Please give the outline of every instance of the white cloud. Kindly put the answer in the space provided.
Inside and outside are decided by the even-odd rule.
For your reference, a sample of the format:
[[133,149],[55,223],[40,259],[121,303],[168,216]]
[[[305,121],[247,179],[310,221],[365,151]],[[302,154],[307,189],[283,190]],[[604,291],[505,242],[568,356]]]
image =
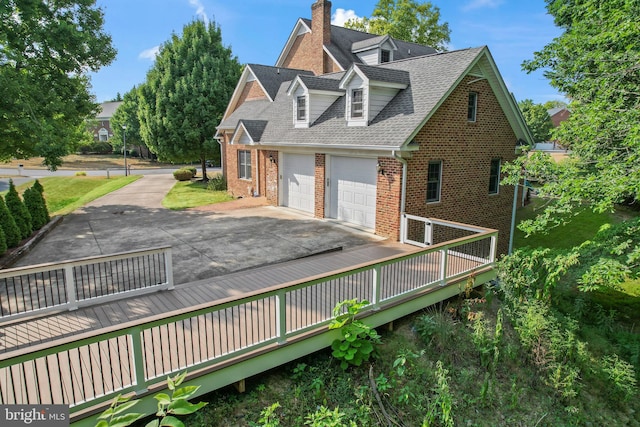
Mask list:
[[158,45],[151,48],[144,50],[137,56],[141,59],[148,59],[154,61],[159,52],[160,46],[161,45]]
[[473,0],[468,3],[462,8],[464,11],[468,11],[476,9],[485,8],[495,8],[502,4],[504,0]]
[[207,26],[209,23],[209,19],[205,11],[204,5],[202,4],[201,0],[189,0],[189,4],[196,9],[196,14]]
[[346,10],[338,7],[332,17],[331,24],[338,26],[344,26],[345,22],[351,19],[361,19],[356,14],[354,10]]

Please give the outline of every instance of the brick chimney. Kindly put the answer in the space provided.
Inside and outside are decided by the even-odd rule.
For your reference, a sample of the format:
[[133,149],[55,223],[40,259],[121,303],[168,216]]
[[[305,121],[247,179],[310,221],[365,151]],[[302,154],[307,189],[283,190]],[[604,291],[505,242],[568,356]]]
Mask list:
[[323,46],[330,44],[331,32],[331,2],[328,0],[318,0],[311,6],[312,12],[312,51],[312,71],[317,75],[323,74],[327,71],[325,66]]

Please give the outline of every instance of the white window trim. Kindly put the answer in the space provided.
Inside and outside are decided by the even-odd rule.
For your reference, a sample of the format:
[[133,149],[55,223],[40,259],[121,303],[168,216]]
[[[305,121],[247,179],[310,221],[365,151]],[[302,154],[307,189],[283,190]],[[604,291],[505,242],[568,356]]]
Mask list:
[[[237,157],[238,165],[238,179],[250,181],[252,180],[252,158],[250,150],[238,150],[238,159]],[[248,157],[248,165],[246,157],[243,160],[243,154]],[[247,165],[248,167],[248,177],[247,174]]]

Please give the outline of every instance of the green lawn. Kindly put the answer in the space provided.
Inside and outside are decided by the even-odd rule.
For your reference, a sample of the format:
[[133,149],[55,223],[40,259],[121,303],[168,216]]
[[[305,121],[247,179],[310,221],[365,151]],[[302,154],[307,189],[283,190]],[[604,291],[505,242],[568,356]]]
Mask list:
[[543,200],[533,198],[531,203],[525,207],[518,210],[516,222],[516,229],[514,235],[514,248],[520,248],[526,246],[565,249],[569,249],[587,240],[590,240],[595,235],[602,225],[618,222],[623,219],[623,215],[612,213],[597,214],[588,209],[584,210],[574,217],[571,222],[566,225],[554,228],[545,233],[540,233],[526,237],[524,233],[517,228],[517,224],[521,221],[527,219],[532,219],[543,210]]
[[226,191],[215,191],[207,189],[207,184],[200,181],[182,181],[176,183],[170,191],[165,197],[162,202],[163,206],[169,209],[177,210],[217,203],[233,200],[233,197],[229,195]]
[[[133,175],[125,177],[117,177],[108,179],[104,177],[77,176],[63,177],[47,177],[38,179],[44,189],[44,195],[50,215],[65,215],[86,204],[104,195],[121,188],[130,183],[140,178],[140,175]],[[16,187],[21,194],[27,188],[33,185],[33,181]]]

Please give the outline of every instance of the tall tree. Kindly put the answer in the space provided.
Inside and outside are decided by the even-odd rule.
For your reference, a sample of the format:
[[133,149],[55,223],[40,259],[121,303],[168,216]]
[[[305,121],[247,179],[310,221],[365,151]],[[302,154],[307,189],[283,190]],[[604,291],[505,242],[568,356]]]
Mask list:
[[[122,100],[123,103],[117,108],[111,119],[111,127],[114,136],[110,142],[116,152],[121,149],[126,133],[126,139],[127,147],[138,146],[138,152],[142,153],[141,147],[145,145],[140,135],[140,122],[138,117],[139,101],[139,88],[133,87],[130,91],[125,94]],[[126,125],[126,129],[122,128]]]
[[[637,203],[640,191],[640,69],[640,2],[636,0],[547,0],[547,8],[554,17],[556,24],[564,28],[564,33],[535,54],[533,59],[524,63],[523,68],[527,71],[543,69],[551,84],[572,100],[569,106],[571,117],[553,132],[553,137],[571,150],[570,160],[557,165],[542,155],[522,157],[510,167],[509,183],[516,183],[522,169],[526,170],[529,177],[536,177],[543,185],[538,189],[540,195],[550,201],[544,212],[533,221],[524,222],[520,227],[529,232],[535,232],[566,220],[578,210],[588,207],[597,212],[612,210],[617,203]],[[605,253],[595,261],[594,271],[609,271],[611,285],[626,274],[611,274],[612,270],[638,273],[640,269],[640,246],[630,241],[612,250],[618,253],[631,251],[624,269],[608,261]]]
[[387,35],[402,40],[430,46],[440,51],[445,51],[450,40],[450,30],[447,22],[440,23],[440,9],[429,2],[418,2],[414,0],[379,0],[370,18],[365,17],[346,21],[345,27],[374,34]]
[[541,142],[548,141],[551,135],[551,131],[553,128],[553,124],[545,106],[541,104],[536,104],[530,99],[526,99],[519,102],[518,104],[522,112],[526,122],[534,138],[535,142]]
[[183,27],[182,37],[175,34],[161,47],[154,66],[148,73],[146,82],[141,86],[139,99],[140,133],[147,146],[162,159],[174,161],[190,161],[196,158],[200,160],[203,174],[203,179],[207,181],[206,170],[206,160],[219,155],[219,145],[213,137],[240,75],[241,67],[236,57],[232,56],[231,49],[222,44],[221,29],[213,22],[206,24],[200,21],[195,21]]
[[61,157],[69,153],[75,142],[82,138],[84,133],[84,120],[94,115],[97,106],[89,92],[89,80],[86,74],[110,63],[115,58],[115,51],[111,45],[111,37],[103,31],[103,13],[95,4],[95,0],[5,0],[0,3],[0,112],[0,160],[43,156],[45,165],[54,170],[61,164]]

